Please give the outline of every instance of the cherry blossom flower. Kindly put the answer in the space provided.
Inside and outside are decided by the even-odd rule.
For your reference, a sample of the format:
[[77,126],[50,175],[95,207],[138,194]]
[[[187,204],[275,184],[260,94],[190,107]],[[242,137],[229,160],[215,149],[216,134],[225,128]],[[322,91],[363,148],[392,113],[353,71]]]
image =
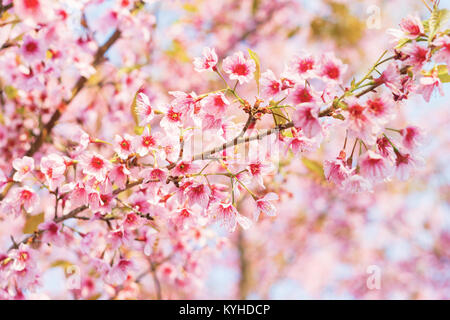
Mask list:
[[65,240],[64,235],[60,229],[59,225],[53,221],[48,221],[39,225],[39,230],[43,230],[42,241],[41,239],[42,242],[57,246],[63,246],[65,242]]
[[[262,188],[265,188],[263,180],[264,176],[265,176],[273,172],[274,168],[272,164],[268,163],[266,163],[258,159],[252,159],[254,160],[250,160],[246,168],[248,173],[253,180]],[[255,157],[257,156],[252,156]]]
[[448,66],[450,66],[450,37],[449,35],[445,35],[441,37],[440,37],[433,41],[433,45],[440,48],[438,52],[434,55],[434,60],[438,62],[442,62],[446,64]]
[[135,270],[135,267],[132,261],[127,259],[120,259],[117,263],[117,264],[113,266],[106,276],[105,281],[111,284],[118,285],[124,283],[127,278],[129,274]]
[[421,77],[419,81],[419,85],[417,89],[417,93],[421,93],[422,94],[425,101],[428,102],[430,101],[433,92],[437,87],[442,97],[444,94],[444,92],[442,88],[440,79],[439,78],[436,73],[437,72],[431,72],[433,73],[429,76],[425,76]]
[[394,94],[400,94],[401,84],[401,76],[400,72],[396,63],[393,62],[388,65],[379,78],[375,79],[375,83],[380,84],[384,84],[390,89],[391,89]]
[[332,182],[338,186],[342,186],[343,182],[351,175],[354,170],[347,167],[343,160],[338,158],[339,159],[333,160],[328,160],[324,161],[324,166],[323,164],[324,172],[325,176],[327,180]]
[[18,216],[21,212],[22,208],[28,213],[32,213],[35,208],[39,205],[39,198],[37,194],[28,186],[23,187],[14,189],[8,197],[3,201],[2,206],[3,210],[9,213],[12,213]]
[[23,40],[22,46],[21,47],[21,51],[22,55],[28,62],[32,63],[44,60],[46,51],[42,46],[44,45],[40,41],[34,38],[29,35],[26,35]]
[[202,52],[202,57],[196,57],[194,60],[194,69],[198,72],[203,72],[208,70],[217,71],[216,67],[218,60],[218,58],[214,48],[205,47]]
[[368,113],[373,116],[374,120],[380,125],[383,125],[390,121],[395,116],[394,111],[394,102],[391,97],[389,97],[386,95],[380,95],[374,94],[366,101]]
[[252,79],[256,68],[255,62],[251,59],[245,59],[243,52],[239,51],[228,57],[223,60],[222,67],[225,72],[228,73],[231,80],[238,80],[240,84],[248,82]]
[[372,186],[370,182],[366,179],[360,175],[356,174],[353,174],[345,180],[342,185],[342,188],[348,192],[353,193],[357,193],[370,191],[372,190]]
[[191,206],[196,205],[200,206],[202,208],[207,208],[209,203],[209,199],[211,192],[209,188],[205,184],[197,183],[190,186],[186,189],[186,195],[187,195],[189,199],[189,203]]
[[119,135],[115,135],[115,138],[114,138],[116,145],[114,149],[114,150],[121,159],[126,160],[134,152],[133,147],[133,138],[131,135],[126,134],[122,137]]
[[147,95],[141,92],[137,94],[136,101],[136,112],[140,121],[138,126],[144,126],[150,123],[151,121],[154,117],[154,112],[152,107],[151,107],[149,99]]
[[268,70],[261,74],[260,84],[261,96],[264,100],[265,99],[279,100],[281,97],[283,84],[282,84],[281,80],[279,80],[271,70]]
[[326,80],[333,82],[338,82],[342,80],[343,75],[347,69],[347,65],[344,64],[331,53],[328,53],[323,55],[321,59],[320,70],[319,74]]
[[129,169],[125,166],[125,165],[121,164],[113,167],[113,168],[109,173],[109,177],[113,183],[115,183],[118,187],[122,189],[125,188],[128,177],[131,173]]
[[421,20],[418,15],[409,15],[405,18],[403,18],[400,24],[400,30],[396,29],[389,29],[387,32],[393,36],[396,41],[401,40],[399,39],[405,38],[414,40],[424,34],[424,28]]
[[31,174],[34,169],[34,159],[30,157],[26,156],[20,159],[16,159],[12,162],[13,167],[16,171],[13,177],[14,182],[15,181],[20,182],[25,178]]
[[154,136],[150,134],[150,130],[147,126],[141,136],[138,136],[133,139],[133,147],[138,155],[142,157],[147,155],[148,153],[156,148],[156,140]]
[[404,62],[412,66],[415,71],[420,71],[423,66],[430,58],[430,49],[424,47],[415,42],[406,45],[402,48],[402,52],[408,55],[408,58]]
[[51,190],[55,190],[56,188],[60,187],[63,182],[65,178],[64,174],[66,170],[66,165],[63,158],[60,155],[53,153],[41,159],[40,168],[41,171],[45,176]]
[[13,262],[11,266],[13,270],[17,271],[21,271],[26,269],[28,267],[32,266],[35,262],[35,257],[34,250],[31,249],[28,245],[21,243],[17,249],[12,249],[9,254],[8,257],[13,260]]
[[302,131],[306,137],[311,138],[321,133],[322,127],[319,121],[318,116],[318,108],[316,104],[310,103],[306,103],[299,106],[295,111],[293,115],[293,122],[296,128],[302,129]]
[[228,100],[223,93],[219,92],[221,93],[212,94],[208,95],[208,96],[201,100],[201,105],[204,110],[209,114],[216,116],[216,117],[222,115],[226,113],[227,108],[230,104]]
[[256,201],[257,210],[255,211],[253,219],[257,221],[261,212],[271,217],[276,216],[276,210],[275,206],[271,203],[271,201],[275,201],[279,199],[278,195],[272,192],[268,192],[264,197],[257,200]]
[[349,137],[359,138],[367,144],[371,145],[375,143],[377,138],[376,134],[379,132],[379,127],[372,119],[367,108],[363,106],[359,100],[355,98],[351,97],[346,99],[347,105],[346,111],[345,111]]
[[104,181],[106,177],[108,172],[112,169],[112,164],[102,156],[102,155],[90,152],[85,152],[80,158],[79,164],[82,169],[84,174],[94,177],[98,181]]
[[417,149],[421,144],[421,141],[422,143],[424,137],[422,132],[418,127],[414,126],[409,126],[399,131],[402,137],[402,145],[408,150],[413,151]]
[[366,154],[359,159],[360,170],[360,174],[365,178],[373,182],[380,181],[386,178],[391,174],[392,168],[386,160],[386,159],[379,154],[370,150],[366,152]]
[[221,223],[221,225],[225,227],[229,232],[233,232],[236,228],[237,224],[241,225],[241,227],[245,230],[249,229],[251,225],[251,221],[246,217],[241,215],[232,204],[230,201],[224,201],[226,202],[221,202],[213,204],[211,208],[211,213],[216,215],[216,217]]
[[316,58],[312,55],[307,53],[308,52],[302,52],[301,54],[297,56],[291,61],[290,68],[291,71],[305,78],[316,76],[315,71],[317,64]]
[[38,23],[44,22],[51,17],[52,13],[51,2],[47,1],[39,0],[14,0],[14,9],[15,13],[27,23],[31,25]]
[[199,165],[193,162],[182,161],[173,169],[172,173],[175,175],[177,175],[181,176],[194,173],[198,170],[199,170]]
[[310,86],[304,85],[296,85],[290,94],[290,98],[293,103],[297,105],[297,104],[306,103],[312,103],[317,101],[317,95]]
[[419,158],[415,158],[410,154],[406,153],[402,153],[398,151],[395,152],[396,157],[395,162],[395,167],[396,173],[399,179],[403,180],[403,181],[408,179],[413,171],[419,166],[422,164],[422,160]]

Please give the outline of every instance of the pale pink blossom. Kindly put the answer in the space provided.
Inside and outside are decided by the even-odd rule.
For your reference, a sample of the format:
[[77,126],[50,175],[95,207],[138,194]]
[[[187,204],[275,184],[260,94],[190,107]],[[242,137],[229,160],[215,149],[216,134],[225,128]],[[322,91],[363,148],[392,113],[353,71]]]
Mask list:
[[13,177],[14,182],[15,181],[20,182],[32,173],[34,169],[34,159],[30,157],[26,156],[22,158],[15,159],[12,164],[13,167],[16,171]]
[[211,208],[211,212],[229,232],[234,232],[238,223],[241,227],[245,230],[249,229],[251,225],[251,221],[246,217],[241,215],[232,204],[230,201],[226,201],[224,202],[220,202],[213,204]]
[[150,134],[150,131],[148,127],[146,127],[143,132],[141,136],[136,136],[133,140],[133,144],[132,148],[135,150],[138,155],[142,157],[147,155],[150,151],[155,150],[156,146],[156,140],[154,136]]
[[131,260],[124,259],[120,259],[117,264],[112,267],[108,273],[105,278],[105,281],[111,284],[117,285],[122,284],[126,280],[130,273],[137,269],[135,267]]
[[240,84],[248,82],[253,78],[256,67],[255,62],[251,59],[245,59],[243,52],[239,51],[230,56],[225,58],[222,64],[223,69],[229,76],[231,80],[238,80]]
[[415,42],[406,45],[402,48],[402,52],[408,56],[406,60],[405,61],[407,64],[412,66],[414,71],[420,71],[425,63],[430,59],[431,54],[430,49],[427,48]]
[[154,117],[154,112],[147,95],[141,92],[137,94],[136,101],[136,113],[138,116],[139,122],[139,126],[144,126],[150,123],[151,121]]
[[320,69],[319,73],[326,81],[337,82],[341,81],[347,69],[347,65],[343,64],[342,61],[336,58],[333,53],[327,53],[322,56],[320,65]]
[[216,71],[216,65],[218,61],[218,58],[214,48],[205,47],[202,52],[202,57],[196,57],[194,60],[194,68],[197,72],[201,72],[209,70]]
[[53,221],[48,221],[39,225],[38,229],[43,231],[41,242],[61,247],[65,244],[65,239],[64,235],[60,229],[59,225]]
[[225,114],[227,109],[230,104],[228,100],[223,93],[219,92],[221,93],[212,94],[208,95],[208,96],[201,100],[201,105],[205,112],[214,116],[218,117],[224,114]]
[[40,170],[45,176],[50,189],[53,190],[61,186],[65,178],[64,174],[66,170],[66,165],[64,159],[59,155],[54,153],[49,155],[42,158],[40,165]]
[[264,99],[269,99],[278,100],[281,98],[282,90],[283,85],[280,79],[279,80],[271,70],[268,70],[263,73],[262,74],[260,80],[260,87],[261,97]]
[[318,110],[319,112],[318,106],[312,103],[306,103],[296,107],[298,108],[294,111],[293,118],[293,122],[295,127],[301,129],[303,133],[304,133],[306,137],[311,138],[321,133],[322,131],[322,127],[319,121],[318,116]]
[[272,217],[276,216],[276,210],[275,206],[271,202],[271,201],[275,201],[279,199],[278,195],[272,192],[268,192],[264,197],[257,200],[256,201],[257,210],[254,213],[254,220],[257,221],[261,212],[267,215]]
[[423,134],[420,128],[419,128],[415,126],[409,126],[405,128],[400,130],[400,133],[402,137],[402,145],[408,150],[413,151],[417,149],[421,144],[424,138]]
[[39,40],[34,38],[29,35],[25,35],[23,42],[21,46],[21,53],[23,57],[24,57],[26,61],[32,63],[44,60],[45,58],[46,49],[44,47],[43,49],[43,44],[42,40]]
[[95,178],[98,182],[104,181],[108,173],[112,168],[112,163],[101,155],[96,153],[89,152],[85,152],[87,153],[82,154],[80,158],[79,164],[82,169],[84,174]]
[[134,153],[133,144],[133,138],[131,135],[125,134],[124,133],[123,137],[119,135],[115,135],[114,139],[115,141],[115,146],[114,150],[120,158],[124,160],[128,159],[129,156]]
[[360,170],[360,174],[365,178],[372,182],[379,181],[386,179],[392,173],[392,168],[385,158],[379,154],[369,150],[363,155],[359,161]]
[[187,194],[189,200],[189,204],[192,206],[197,205],[201,207],[202,208],[207,208],[209,203],[209,200],[211,192],[208,186],[204,184],[199,183],[195,183],[187,188],[186,191],[186,196]]
[[343,160],[338,158],[339,159],[333,160],[325,160],[323,165],[324,171],[325,176],[328,181],[332,182],[338,186],[342,186],[343,182],[352,174],[353,170],[347,167]]
[[441,82],[439,78],[436,73],[437,72],[432,72],[432,74],[428,76],[422,76],[419,80],[419,84],[417,88],[417,93],[418,93],[422,94],[425,101],[429,102],[433,93],[435,89],[439,89],[438,90],[441,96],[444,96],[444,92],[442,88]]
[[373,145],[376,141],[377,135],[380,129],[379,125],[375,122],[371,116],[370,116],[368,108],[362,105],[360,101],[356,98],[351,97],[346,99],[347,107],[345,111],[345,115],[348,131],[349,137],[361,139],[365,143],[369,145]]
[[444,63],[448,66],[450,66],[450,37],[449,35],[445,35],[440,37],[433,41],[433,45],[439,48],[440,48],[438,52],[433,57],[435,61]]

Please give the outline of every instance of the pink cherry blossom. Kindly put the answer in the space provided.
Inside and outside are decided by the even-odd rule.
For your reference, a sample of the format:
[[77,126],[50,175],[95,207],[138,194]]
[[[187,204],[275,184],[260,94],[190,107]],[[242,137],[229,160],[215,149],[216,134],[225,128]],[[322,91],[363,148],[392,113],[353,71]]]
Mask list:
[[216,116],[222,115],[226,113],[227,108],[230,104],[228,100],[223,93],[216,93],[218,94],[213,94],[209,95],[203,99],[202,98],[201,104],[203,109],[209,114]]
[[150,123],[151,121],[154,117],[154,113],[153,109],[150,104],[150,101],[147,95],[141,92],[137,94],[136,101],[136,112],[140,121],[139,124],[140,126],[144,126]]
[[230,56],[224,59],[222,65],[223,70],[228,74],[231,80],[237,80],[241,84],[249,82],[253,78],[256,67],[255,62],[251,59],[245,59],[243,52],[239,51]]
[[324,54],[320,61],[321,61],[320,67],[320,71],[319,73],[325,80],[335,82],[341,80],[347,69],[347,65],[344,64],[331,53],[326,53],[328,54]]
[[251,221],[246,217],[241,215],[232,204],[231,202],[220,202],[215,204],[211,207],[211,211],[217,218],[220,222],[229,232],[233,232],[236,228],[238,223],[244,230],[248,229],[251,225]]
[[98,181],[104,181],[106,177],[108,172],[112,169],[112,164],[106,159],[102,155],[90,152],[85,152],[80,158],[79,164],[82,169],[84,174],[93,177]]
[[360,168],[360,172],[362,176],[370,181],[376,182],[387,178],[391,174],[392,168],[388,162],[381,155],[369,150],[359,161]]
[[34,159],[30,157],[26,156],[20,159],[16,159],[12,162],[13,167],[16,171],[13,177],[13,180],[16,181],[20,182],[21,181],[32,173],[34,169]]
[[434,46],[439,47],[439,51],[435,54],[434,59],[436,61],[445,63],[448,67],[450,64],[450,36],[446,35],[443,36],[436,39],[433,43]]
[[55,190],[56,188],[60,187],[64,180],[65,179],[64,174],[66,170],[66,165],[63,158],[57,154],[51,154],[41,159],[40,168],[41,171],[45,176],[51,190]]
[[318,119],[318,108],[315,104],[311,103],[306,103],[297,107],[293,115],[293,122],[296,128],[302,129],[302,131],[309,139],[321,133],[322,129],[321,125]]
[[197,72],[201,72],[209,70],[215,71],[216,70],[216,65],[218,61],[218,58],[214,48],[205,47],[202,52],[202,57],[197,57],[194,59],[194,63],[195,69]]
[[264,213],[269,216],[276,216],[276,208],[271,202],[271,201],[275,201],[279,199],[278,195],[272,192],[269,192],[263,197],[257,200],[256,201],[257,210],[255,212],[253,217],[255,221],[257,221],[261,212]]
[[117,154],[121,159],[125,160],[134,152],[133,147],[133,138],[132,136],[128,134],[124,134],[123,138],[119,135],[115,135],[114,139],[116,144],[115,148],[114,149]]

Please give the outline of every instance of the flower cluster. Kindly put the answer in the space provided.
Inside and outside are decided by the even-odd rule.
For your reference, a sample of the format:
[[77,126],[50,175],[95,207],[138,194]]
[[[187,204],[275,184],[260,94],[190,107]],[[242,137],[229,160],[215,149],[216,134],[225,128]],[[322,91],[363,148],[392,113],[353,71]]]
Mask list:
[[[8,67],[4,81],[15,85],[7,88],[9,101],[0,120],[7,125],[0,127],[0,144],[11,161],[0,166],[1,218],[26,220],[24,231],[28,236],[18,241],[12,236],[12,246],[0,257],[0,298],[22,298],[24,289],[32,290],[41,283],[35,257],[54,247],[74,247],[70,258],[80,262],[83,275],[77,288],[70,288],[77,299],[95,297],[97,281],[109,296],[119,298],[133,297],[146,265],[169,286],[187,288],[195,286],[200,267],[199,256],[226,246],[226,240],[212,235],[212,231],[243,232],[259,222],[270,220],[277,215],[277,205],[283,199],[271,188],[284,169],[283,162],[287,158],[301,160],[304,154],[311,154],[325,145],[339,145],[335,154],[321,163],[303,159],[305,166],[324,177],[329,187],[335,187],[346,194],[371,192],[381,183],[396,179],[407,180],[423,162],[420,151],[425,136],[421,128],[411,125],[397,126],[403,105],[410,96],[419,94],[428,102],[435,91],[442,91],[442,82],[447,80],[450,57],[450,36],[428,20],[426,24],[418,16],[409,16],[401,22],[399,30],[390,30],[396,46],[386,51],[360,80],[351,77],[348,65],[332,52],[318,54],[302,51],[288,61],[281,73],[264,68],[256,52],[237,50],[220,59],[215,48],[206,47],[189,67],[205,77],[213,78],[217,87],[207,92],[168,91],[169,99],[163,100],[149,87],[143,86],[129,74],[120,84],[107,82],[120,72],[112,64],[104,66],[106,76],[100,79],[96,69],[110,46],[122,36],[144,25],[148,17],[128,1],[121,1],[101,19],[116,30],[103,46],[97,45],[87,25],[85,37],[66,40],[68,13],[51,1],[14,1],[14,13],[23,21],[24,35],[0,56],[0,65]],[[93,93],[80,94],[84,107],[71,119],[64,118],[84,86],[89,90],[89,85],[112,86],[107,93],[117,98],[111,103],[92,98]],[[92,109],[99,103],[111,126],[96,134],[94,128],[101,125],[102,117],[92,120]],[[124,53],[124,60],[132,60],[131,73],[141,60]],[[252,208],[251,213],[239,209],[242,201]],[[133,127],[125,126],[123,119],[134,120]],[[69,64],[74,70],[63,70]],[[16,103],[23,106],[16,112]]]

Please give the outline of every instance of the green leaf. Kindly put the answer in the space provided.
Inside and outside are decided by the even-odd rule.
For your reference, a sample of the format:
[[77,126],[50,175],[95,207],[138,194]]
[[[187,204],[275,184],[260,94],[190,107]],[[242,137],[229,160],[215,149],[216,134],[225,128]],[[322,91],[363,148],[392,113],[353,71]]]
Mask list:
[[408,43],[412,41],[411,40],[406,38],[402,38],[404,39],[400,39],[398,43],[395,47],[395,49],[399,49],[401,48]]
[[26,234],[30,234],[35,232],[40,224],[43,222],[44,222],[44,212],[41,213],[36,215],[29,215],[26,217],[26,221],[22,231]]
[[436,5],[431,15],[429,22],[429,33],[428,42],[431,43],[439,30],[446,22],[449,18],[450,17],[449,10],[445,9],[439,9]]
[[259,82],[261,73],[260,62],[258,55],[253,51],[250,49],[248,49],[249,54],[251,58],[252,59],[254,60],[256,67],[254,74],[255,79],[256,81],[258,93],[259,95],[259,90],[260,86]]
[[442,83],[446,83],[450,82],[450,76],[448,72],[448,67],[445,65],[438,65],[437,68],[438,72],[438,76],[439,78]]
[[17,89],[12,86],[8,85],[4,87],[4,91],[8,99],[15,99],[15,98],[17,95]]
[[302,160],[303,163],[308,170],[322,180],[325,180],[325,176],[323,166],[320,162],[303,157]]
[[139,118],[136,109],[136,104],[137,96],[139,92],[139,90],[135,93],[130,109],[131,113],[136,125],[140,124],[139,123]]

